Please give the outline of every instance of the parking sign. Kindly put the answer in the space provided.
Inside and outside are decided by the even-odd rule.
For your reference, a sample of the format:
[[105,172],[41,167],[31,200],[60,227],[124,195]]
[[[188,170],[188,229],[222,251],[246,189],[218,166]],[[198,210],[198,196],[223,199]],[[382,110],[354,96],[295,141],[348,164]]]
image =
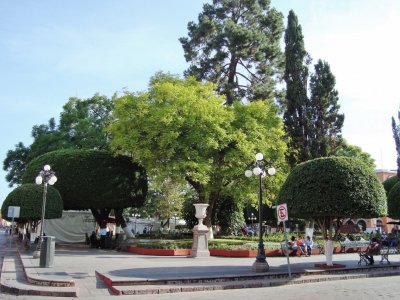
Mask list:
[[277,206],[277,215],[278,221],[287,221],[288,219],[288,217],[287,204],[285,203]]

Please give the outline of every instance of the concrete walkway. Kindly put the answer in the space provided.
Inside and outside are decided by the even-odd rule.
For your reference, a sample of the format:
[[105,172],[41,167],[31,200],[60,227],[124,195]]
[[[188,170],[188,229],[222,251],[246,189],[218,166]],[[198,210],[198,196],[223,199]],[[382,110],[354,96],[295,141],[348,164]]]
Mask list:
[[[358,253],[340,254],[334,255],[334,263],[343,264],[344,268],[327,270],[315,267],[316,263],[325,263],[325,255],[317,255],[309,257],[294,257],[290,259],[293,277],[289,279],[286,257],[272,257],[266,258],[271,268],[267,273],[254,273],[251,268],[255,258],[234,258],[218,257],[198,258],[147,256],[124,252],[76,247],[56,247],[54,262],[53,266],[49,268],[39,268],[39,259],[33,259],[30,253],[20,251],[19,257],[25,271],[26,283],[19,279],[19,285],[29,285],[38,284],[28,282],[29,278],[49,283],[53,282],[53,286],[61,282],[73,282],[72,287],[76,288],[79,298],[95,299],[108,298],[118,294],[143,294],[188,292],[192,291],[273,286],[284,284],[296,284],[334,280],[383,276],[394,276],[400,274],[400,264],[398,255],[390,256],[391,264],[379,263],[380,255],[375,258],[376,262],[375,266],[358,266]],[[19,253],[14,250],[18,244],[14,242],[13,250],[9,248],[9,236],[0,231],[0,241],[3,257],[13,257],[15,262],[19,259],[11,253]],[[18,273],[18,264],[14,263],[14,271],[11,264],[6,261],[8,274],[15,272],[15,277],[22,278]],[[2,274],[2,278],[7,275]]]

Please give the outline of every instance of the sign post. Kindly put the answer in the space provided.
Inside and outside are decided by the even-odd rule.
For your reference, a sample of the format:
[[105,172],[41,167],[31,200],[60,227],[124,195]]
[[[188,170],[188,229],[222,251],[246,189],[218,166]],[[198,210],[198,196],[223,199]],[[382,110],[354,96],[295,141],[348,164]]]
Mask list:
[[283,227],[285,239],[285,244],[284,249],[286,249],[285,253],[286,255],[288,267],[288,274],[290,279],[291,277],[291,271],[289,255],[288,248],[288,241],[286,227],[286,221],[288,221],[288,215],[287,204],[285,203],[283,204],[277,205],[276,209],[278,222],[279,221],[282,221],[283,223]]

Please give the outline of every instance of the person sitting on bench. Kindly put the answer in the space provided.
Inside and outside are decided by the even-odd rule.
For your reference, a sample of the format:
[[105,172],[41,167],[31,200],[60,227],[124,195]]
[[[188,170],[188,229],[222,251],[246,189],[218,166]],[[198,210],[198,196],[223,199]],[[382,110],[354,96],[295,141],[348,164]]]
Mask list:
[[380,245],[375,237],[374,236],[371,240],[371,244],[368,247],[364,255],[366,259],[368,259],[370,265],[372,265],[374,264],[374,260],[373,256],[376,255],[378,255],[380,251]]

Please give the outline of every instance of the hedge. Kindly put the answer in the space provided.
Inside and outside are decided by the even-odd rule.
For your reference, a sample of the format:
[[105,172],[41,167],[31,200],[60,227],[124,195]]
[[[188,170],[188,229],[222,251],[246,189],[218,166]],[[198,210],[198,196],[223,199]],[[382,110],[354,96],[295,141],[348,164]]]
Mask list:
[[97,208],[95,209],[112,208],[123,208],[135,206],[140,206],[144,203],[147,192],[147,176],[145,170],[140,166],[132,162],[130,158],[123,156],[114,157],[111,153],[105,151],[91,150],[65,149],[47,153],[32,160],[28,165],[22,179],[24,183],[32,182],[44,165],[49,164],[56,175],[58,179],[56,186],[62,196],[65,210],[75,210]]
[[331,157],[311,160],[296,166],[289,175],[278,196],[278,203],[287,203],[289,216],[301,218],[332,217],[358,217],[371,218],[386,215],[387,211],[387,204],[384,190],[373,171],[358,159],[345,157]]
[[[18,222],[41,220],[42,212],[43,193],[44,189],[43,185],[29,184],[23,184],[9,193],[2,205],[1,210],[2,217],[9,221],[12,220],[7,217],[9,206],[20,206],[20,217],[14,219]],[[61,218],[63,208],[63,204],[60,193],[53,187],[48,185],[47,188],[46,202],[45,219],[52,219]]]

